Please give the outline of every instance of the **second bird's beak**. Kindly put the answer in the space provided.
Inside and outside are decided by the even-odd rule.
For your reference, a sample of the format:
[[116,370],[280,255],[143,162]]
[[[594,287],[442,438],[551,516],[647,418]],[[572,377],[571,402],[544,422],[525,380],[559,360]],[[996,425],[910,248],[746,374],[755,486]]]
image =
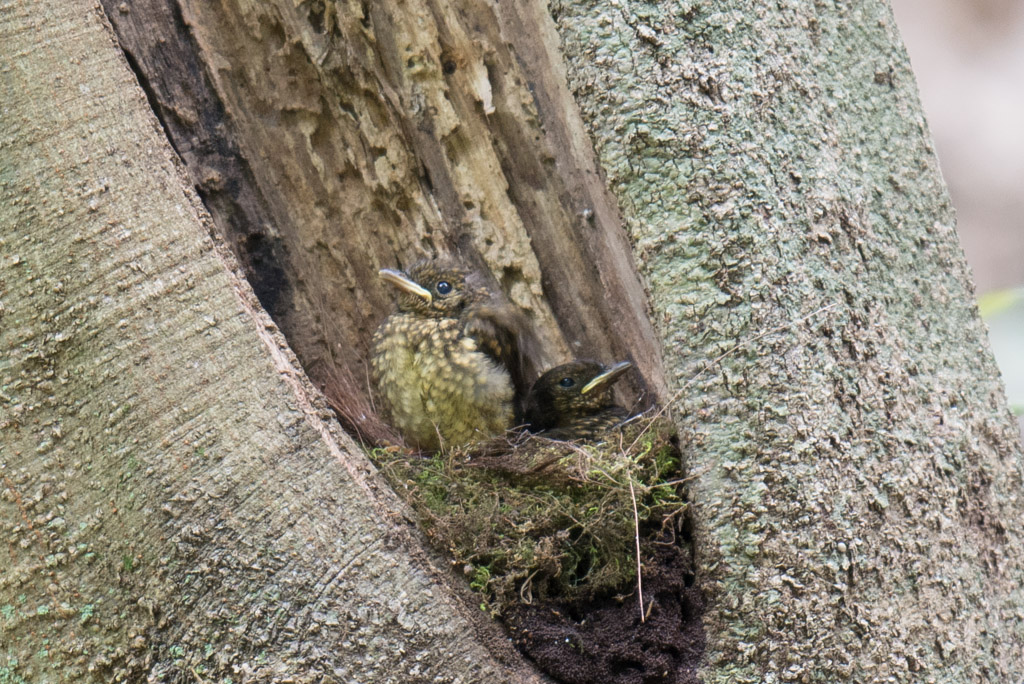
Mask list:
[[432,302],[432,296],[429,290],[422,287],[400,271],[389,269],[380,269],[379,276],[387,282],[398,287],[403,291],[419,297],[426,301],[428,304]]
[[624,361],[615,364],[604,371],[595,377],[580,390],[581,394],[585,394],[596,389],[607,385],[613,382],[627,370],[632,367],[632,363],[628,361]]

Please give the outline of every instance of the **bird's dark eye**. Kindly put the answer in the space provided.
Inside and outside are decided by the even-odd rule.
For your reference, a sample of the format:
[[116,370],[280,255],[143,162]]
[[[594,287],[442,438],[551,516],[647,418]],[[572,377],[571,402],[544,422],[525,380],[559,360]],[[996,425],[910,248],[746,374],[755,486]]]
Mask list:
[[436,286],[436,290],[439,294],[444,295],[450,293],[452,289],[452,285],[447,281],[439,281]]
[[560,380],[559,385],[564,388],[572,387],[575,383],[574,379],[570,377],[565,377]]

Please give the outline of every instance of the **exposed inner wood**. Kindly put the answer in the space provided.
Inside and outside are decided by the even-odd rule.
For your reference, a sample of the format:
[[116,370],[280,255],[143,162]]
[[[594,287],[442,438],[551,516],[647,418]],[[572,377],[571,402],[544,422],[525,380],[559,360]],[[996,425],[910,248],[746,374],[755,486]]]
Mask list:
[[368,341],[374,329],[390,310],[393,292],[375,275],[380,267],[407,266],[424,255],[451,254],[492,275],[501,289],[532,320],[539,343],[531,351],[536,371],[576,357],[608,362],[630,358],[640,371],[621,385],[623,403],[655,401],[665,395],[658,345],[614,199],[609,194],[565,84],[555,34],[542,6],[507,2],[416,0],[395,9],[382,3],[202,2],[198,0],[139,0],[130,4],[104,0],[104,6],[153,104],[222,234],[239,256],[260,299],[285,334],[310,376],[324,389],[351,428],[374,440],[388,434],[375,413],[367,372]]

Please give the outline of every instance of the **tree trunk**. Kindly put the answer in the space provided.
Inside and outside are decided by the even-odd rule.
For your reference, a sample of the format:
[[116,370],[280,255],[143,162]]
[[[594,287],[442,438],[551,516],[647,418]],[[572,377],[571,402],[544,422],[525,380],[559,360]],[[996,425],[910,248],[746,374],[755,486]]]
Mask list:
[[0,95],[4,105],[0,368],[2,445],[0,515],[7,556],[0,583],[0,680],[7,682],[143,681],[388,682],[540,681],[506,645],[496,627],[467,614],[409,532],[393,494],[382,488],[358,447],[338,428],[224,250],[208,234],[211,226],[125,63],[101,12],[86,2],[64,2],[49,6],[6,3],[0,7],[0,34],[15,66],[5,67]]
[[667,373],[681,390],[676,416],[692,445],[701,579],[713,602],[708,616],[707,682],[821,681],[1015,682],[1024,677],[1024,540],[1016,523],[1023,513],[1021,448],[990,351],[908,62],[887,2],[766,8],[758,2],[688,3],[673,16],[630,1],[603,12],[584,3],[554,2],[551,8],[561,37],[571,87],[620,205],[663,339]]
[[[310,376],[324,387],[348,428],[374,439],[384,435],[364,379],[368,338],[390,305],[375,269],[451,252],[488,271],[537,326],[537,367],[579,356],[636,360],[644,381],[629,389],[671,404],[693,475],[699,583],[709,601],[705,682],[1009,682],[1024,678],[1024,546],[1014,523],[1024,512],[1020,448],[991,359],[909,67],[886,4],[764,6],[752,2],[616,3],[412,0],[402,3],[140,1],[105,5],[128,57],[217,226]],[[12,563],[0,582],[0,626],[9,676],[34,680],[311,681],[530,681],[531,671],[463,610],[394,511],[400,509],[352,443],[330,420],[217,243],[112,45],[99,14],[70,1],[48,11],[5,3],[0,28],[15,67],[4,74],[4,274],[0,281],[3,427],[4,530]]]

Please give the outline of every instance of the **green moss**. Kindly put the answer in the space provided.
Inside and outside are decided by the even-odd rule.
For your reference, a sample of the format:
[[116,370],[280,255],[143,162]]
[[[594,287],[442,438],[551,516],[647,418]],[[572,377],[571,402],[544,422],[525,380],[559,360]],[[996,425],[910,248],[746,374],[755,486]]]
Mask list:
[[514,444],[493,442],[422,458],[380,448],[370,453],[390,482],[418,515],[420,524],[435,544],[463,567],[472,588],[484,594],[489,610],[499,613],[512,601],[559,597],[582,599],[627,589],[634,580],[636,539],[671,535],[685,507],[681,486],[680,457],[674,443],[674,428],[666,421],[644,420],[610,433],[604,444],[582,445],[525,437]]

